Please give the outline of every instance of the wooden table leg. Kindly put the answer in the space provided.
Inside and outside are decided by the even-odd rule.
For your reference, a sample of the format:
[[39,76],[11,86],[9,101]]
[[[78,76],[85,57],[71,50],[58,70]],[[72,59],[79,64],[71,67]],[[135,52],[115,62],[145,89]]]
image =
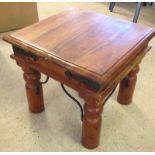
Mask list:
[[120,104],[122,104],[126,105],[131,103],[132,101],[132,99],[136,83],[137,78],[137,74],[139,70],[139,66],[136,66],[128,75],[128,76],[123,79],[120,83],[119,91],[118,95],[117,100]]
[[103,105],[97,101],[85,100],[86,102],[84,106],[84,115],[83,119],[82,134],[82,141],[83,145],[87,148],[92,149],[98,146],[99,142],[100,134],[101,123],[102,117],[101,117]]
[[[21,67],[24,72],[23,77],[26,83],[25,85],[27,97],[28,102],[29,106],[29,110],[33,113],[38,113],[43,111],[44,110],[44,106],[43,95],[42,85],[40,81],[41,75],[38,71],[31,68],[26,61],[29,58],[16,54],[11,54],[11,58],[16,60],[17,65]],[[19,53],[18,48],[14,48],[14,53]]]
[[43,97],[42,84],[41,85],[40,80],[41,76],[39,72],[35,70],[25,66],[23,67],[22,68],[24,72],[24,76],[23,74],[24,79],[26,82],[25,86],[26,88],[26,92],[29,105],[29,110],[34,113],[38,113],[43,111],[44,109]]

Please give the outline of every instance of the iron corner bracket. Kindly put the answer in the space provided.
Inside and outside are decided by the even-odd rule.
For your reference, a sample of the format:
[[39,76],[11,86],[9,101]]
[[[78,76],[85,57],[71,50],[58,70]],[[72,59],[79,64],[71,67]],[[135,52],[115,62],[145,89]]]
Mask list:
[[93,90],[98,91],[103,87],[103,85],[93,80],[88,78],[81,75],[76,74],[71,72],[72,71],[67,70],[66,72],[65,70],[65,74],[69,79],[73,79],[78,81],[88,86],[93,89]]
[[28,51],[26,51],[18,47],[13,45],[12,47],[14,52],[14,54],[25,56],[30,58],[35,61],[39,59],[38,58],[35,54]]

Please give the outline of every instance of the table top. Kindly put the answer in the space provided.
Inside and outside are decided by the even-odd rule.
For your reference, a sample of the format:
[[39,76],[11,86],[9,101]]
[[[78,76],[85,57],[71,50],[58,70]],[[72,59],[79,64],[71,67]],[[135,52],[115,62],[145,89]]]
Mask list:
[[62,65],[81,74],[85,74],[91,78],[97,79],[102,81],[106,75],[112,76],[110,75],[121,66],[128,60],[128,61],[135,55],[139,52],[139,49],[141,49],[148,44],[149,40],[153,37],[155,33],[154,29],[140,25],[134,23],[121,20],[93,12],[87,11],[81,11],[78,9],[69,9],[59,14],[52,16],[37,23],[22,29],[14,32],[4,37],[4,40],[12,44],[17,45],[24,49],[39,55],[49,57],[53,61]]

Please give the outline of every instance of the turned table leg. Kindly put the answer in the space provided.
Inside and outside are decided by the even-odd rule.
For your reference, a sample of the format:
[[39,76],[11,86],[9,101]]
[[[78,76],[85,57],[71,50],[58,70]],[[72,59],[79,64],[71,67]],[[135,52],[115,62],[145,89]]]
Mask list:
[[14,54],[11,54],[11,58],[16,60],[17,65],[21,67],[24,72],[23,77],[26,83],[25,85],[27,97],[29,106],[29,110],[34,113],[38,113],[43,111],[44,109],[43,94],[42,85],[40,81],[41,75],[37,70],[31,68],[28,64],[29,64],[28,61],[36,61],[30,57],[25,57],[22,55],[18,53],[24,52],[22,53],[25,53],[25,51],[16,47],[13,46]]
[[132,101],[132,99],[136,83],[137,78],[137,74],[139,70],[139,66],[136,66],[128,75],[128,76],[123,79],[120,83],[119,91],[118,95],[117,100],[120,104],[122,104],[126,105],[131,103]]
[[97,101],[93,101],[95,102],[85,100],[86,102],[84,106],[84,115],[83,119],[82,134],[82,141],[83,145],[87,148],[92,149],[98,146],[99,142],[100,134],[101,123],[102,117],[101,117],[103,105],[100,103],[102,102],[98,103]]
[[23,74],[24,79],[26,82],[25,86],[26,90],[27,97],[29,106],[29,110],[34,113],[38,113],[43,111],[44,109],[43,97],[42,84],[41,85],[40,80],[41,76],[39,72],[30,68],[27,66],[22,66],[23,72],[24,70],[24,76]]

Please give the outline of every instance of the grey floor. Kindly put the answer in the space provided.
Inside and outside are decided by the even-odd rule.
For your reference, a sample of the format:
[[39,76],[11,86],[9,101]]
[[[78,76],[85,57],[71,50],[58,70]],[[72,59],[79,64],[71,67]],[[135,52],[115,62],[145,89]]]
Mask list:
[[[69,99],[62,91],[59,83],[51,79],[49,80],[48,84],[44,85],[44,97],[46,110],[39,114],[33,114],[28,111],[27,103],[24,86],[24,82],[22,78],[22,71],[10,57],[12,51],[11,46],[0,39],[0,117],[0,151],[90,151],[90,150],[84,148],[81,144],[81,129],[80,112],[72,100]],[[150,43],[152,48],[140,65],[141,69],[138,75],[138,79],[133,101],[132,105],[124,106],[120,105],[116,102],[117,90],[105,105],[103,113],[103,120],[100,146],[91,151],[155,151],[155,37]],[[132,20],[135,3],[117,3],[113,13],[110,13],[108,9],[108,3],[38,3],[39,18],[41,19],[57,13],[69,7],[74,7],[76,6],[84,10],[91,10],[115,17],[127,20]],[[139,18],[138,23],[143,25],[155,27],[155,6],[149,7],[143,7]],[[83,103],[83,100],[79,98],[75,91],[68,89],[71,93]],[[4,34],[0,34],[1,39]],[[41,79],[45,79],[44,75]]]

